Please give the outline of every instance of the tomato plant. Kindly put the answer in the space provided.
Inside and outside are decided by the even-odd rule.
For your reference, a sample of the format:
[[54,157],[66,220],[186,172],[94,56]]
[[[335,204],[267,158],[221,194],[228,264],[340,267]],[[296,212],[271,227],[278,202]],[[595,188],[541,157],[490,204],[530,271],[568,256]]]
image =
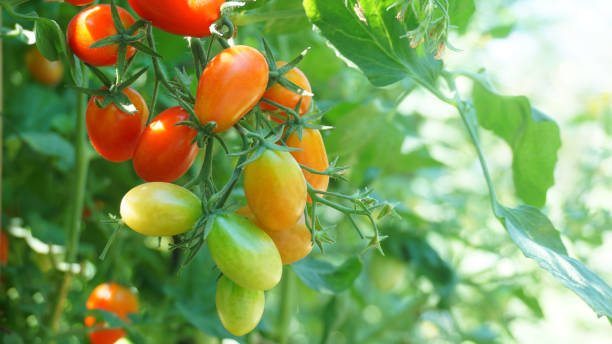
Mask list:
[[[315,129],[304,128],[300,139],[297,132],[293,132],[287,139],[285,143],[290,147],[299,149],[301,150],[291,151],[291,154],[298,163],[306,167],[319,172],[325,172],[329,166],[328,158],[323,140],[319,130]],[[302,169],[306,181],[316,190],[323,191],[327,191],[329,180],[329,176],[324,174],[318,174]],[[308,201],[311,202],[310,196],[308,196]]]
[[100,97],[91,97],[87,106],[86,117],[87,132],[90,140],[93,146],[100,155],[106,159],[113,162],[121,162],[131,159],[137,146],[141,136],[145,129],[149,114],[148,108],[143,98],[137,91],[130,87],[123,90],[123,92],[128,98],[135,108],[135,112],[131,114],[123,112],[114,104],[109,104],[106,108],[101,108],[95,103],[101,101]]
[[264,231],[241,216],[229,213],[215,216],[212,228],[207,238],[207,244],[212,257],[223,274],[235,283],[244,288],[256,290],[267,290],[273,288],[280,280],[282,272],[282,264],[280,256],[272,240]]
[[218,282],[215,300],[218,315],[224,327],[232,334],[236,336],[241,336],[250,332],[255,328],[260,321],[264,311],[265,296],[263,291],[246,289],[234,283],[223,275]]
[[198,85],[194,109],[201,123],[205,124],[214,121],[218,125],[212,132],[219,133],[230,128],[255,106],[265,92],[268,81],[268,66],[264,56],[254,48],[246,46],[233,46],[222,51],[210,61],[201,76]]
[[[139,306],[139,302],[137,296],[130,289],[115,283],[104,283],[96,287],[89,296],[86,303],[86,308],[91,310],[98,309],[113,313],[123,320],[127,320],[127,315],[138,312]],[[94,344],[110,344],[125,336],[125,332],[121,329],[105,329],[93,331],[89,334],[90,341]],[[85,318],[85,325],[99,327],[104,325],[104,323],[96,323],[95,317],[89,316]]]
[[306,186],[303,174],[294,158],[288,152],[269,150],[263,152],[257,159],[246,166],[244,173],[244,185],[245,195],[249,207],[257,219],[258,223],[267,230],[285,230],[294,226],[302,215],[305,207],[306,199]]
[[64,69],[61,61],[50,61],[43,57],[38,49],[34,45],[26,52],[25,61],[28,70],[33,78],[43,84],[52,86],[61,81],[64,73]]
[[95,1],[96,0],[64,0],[68,3],[77,6],[82,6],[87,5]]
[[200,199],[188,190],[174,184],[159,182],[153,182],[138,185],[125,194],[121,202],[120,211],[122,219],[129,228],[142,234],[154,236],[169,236],[183,233],[191,229],[202,214],[202,209]]
[[[111,9],[110,5],[101,4],[92,6],[83,10],[73,17],[68,26],[67,31],[67,37],[68,43],[74,54],[87,63],[96,66],[109,66],[117,63],[118,45],[115,44],[94,48],[89,47],[99,40],[117,34],[111,14]],[[129,12],[120,7],[117,7],[120,19],[125,27],[131,26],[135,21]],[[127,46],[126,59],[131,57],[135,54],[136,48]]]
[[[300,104],[299,110],[298,112],[300,116],[305,114],[310,108],[312,97],[309,95],[301,95],[289,89],[277,82],[267,89],[262,97],[288,108],[295,109],[299,102]],[[295,67],[285,74],[286,79],[308,92],[312,91],[309,81],[303,72],[299,68]],[[261,104],[262,110],[274,111],[279,109],[276,106],[263,102]],[[276,61],[276,67],[280,68],[286,65],[286,62],[282,61]],[[274,116],[271,116],[271,119],[277,122],[283,122]],[[287,114],[280,111],[280,115],[286,118]]]
[[134,152],[133,161],[134,170],[143,180],[151,182],[156,181],[171,182],[181,177],[189,168],[195,159],[199,149],[193,141],[197,134],[197,130],[177,123],[189,120],[189,114],[180,107],[173,107],[159,114],[146,128]]
[[220,7],[226,0],[211,0],[195,1],[181,0],[177,1],[167,0],[128,0],[131,6],[138,15],[147,20],[151,21],[153,25],[163,30],[177,35],[197,37],[204,37],[210,35],[209,27],[220,18]]

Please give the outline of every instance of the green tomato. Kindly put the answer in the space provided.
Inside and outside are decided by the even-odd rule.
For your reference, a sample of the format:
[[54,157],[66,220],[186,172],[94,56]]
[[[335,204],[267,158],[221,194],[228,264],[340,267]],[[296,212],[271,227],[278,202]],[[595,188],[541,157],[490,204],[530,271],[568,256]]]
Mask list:
[[260,290],[267,290],[273,288],[280,280],[282,273],[282,264],[279,252],[271,238],[261,229],[243,217],[232,213],[215,216],[213,227],[207,238],[207,244],[212,257],[223,274],[237,284],[247,289]]
[[236,336],[242,336],[252,331],[260,321],[263,314],[265,301],[264,292],[260,290],[252,290],[244,288],[234,283],[229,279],[223,276],[219,280],[216,293],[216,302],[217,312],[224,327],[232,334]]
[[159,182],[153,182],[138,185],[125,194],[121,202],[120,211],[122,219],[129,228],[141,234],[153,236],[168,236],[180,234],[190,230],[202,215],[202,207],[199,198],[188,190],[175,184]]
[[381,291],[390,291],[400,284],[405,278],[406,268],[405,264],[401,261],[395,258],[384,256],[377,252],[373,252],[373,255],[369,265],[369,276],[375,287]]

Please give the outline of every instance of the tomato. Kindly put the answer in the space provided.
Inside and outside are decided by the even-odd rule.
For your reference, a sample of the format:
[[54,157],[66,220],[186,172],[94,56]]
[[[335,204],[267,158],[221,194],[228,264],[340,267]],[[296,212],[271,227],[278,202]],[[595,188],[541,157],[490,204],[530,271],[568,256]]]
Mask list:
[[[285,87],[278,83],[276,83],[264,93],[263,98],[273,101],[288,108],[295,109],[300,99],[302,99],[299,110],[299,115],[302,116],[309,110],[311,103],[311,96],[302,96]],[[312,90],[309,82],[307,78],[299,68],[295,67],[285,74],[284,77],[306,91],[311,92]],[[267,110],[271,111],[276,110],[279,108],[261,101],[260,106],[263,110]],[[286,62],[280,61],[276,61],[277,69],[287,64]],[[274,116],[270,118],[278,123],[283,122]],[[287,116],[285,112],[281,112],[280,114],[285,117]]]
[[9,245],[8,238],[6,235],[4,230],[0,230],[0,266],[6,266],[8,261]]
[[[67,31],[67,35],[68,43],[75,54],[86,63],[96,66],[108,66],[116,64],[118,51],[118,44],[97,48],[89,48],[92,44],[101,39],[117,34],[112,18],[110,5],[94,5],[83,10],[73,17],[68,26]],[[119,15],[124,26],[127,28],[132,25],[135,21],[131,14],[121,7],[117,7]],[[136,49],[132,47],[128,47],[126,57],[129,58],[135,54]]]
[[196,96],[195,111],[201,123],[205,124],[212,121],[216,122],[217,126],[213,132],[217,133],[225,131],[231,127],[256,105],[266,90],[269,72],[267,63],[263,55],[255,49],[247,46],[234,46],[224,50],[211,60],[203,72],[198,85]]
[[120,211],[122,219],[129,228],[141,234],[153,236],[169,236],[183,233],[191,229],[202,215],[202,207],[199,198],[187,189],[174,184],[157,182],[138,185],[125,194],[121,202]]
[[[310,231],[306,225],[304,220],[304,216],[302,216],[296,225],[288,229],[280,231],[266,231],[266,232],[274,242],[279,252],[283,265],[291,264],[304,258],[311,252],[313,247],[312,238]],[[248,206],[246,206],[239,209],[237,213],[247,218],[253,223],[257,225],[257,221]]]
[[149,114],[147,106],[141,95],[130,86],[122,91],[129,99],[136,108],[136,112],[132,114],[126,113],[122,111],[113,104],[108,105],[106,108],[100,108],[96,105],[95,100],[102,101],[101,97],[91,97],[87,106],[86,117],[87,132],[91,142],[96,151],[103,157],[108,160],[114,162],[121,162],[131,159],[137,146],[141,136],[145,129]]
[[[127,314],[138,312],[139,304],[137,296],[129,289],[115,283],[105,283],[96,287],[90,295],[86,303],[86,309],[98,309],[114,313],[123,320],[127,320]],[[114,343],[119,339],[125,336],[125,332],[121,329],[105,329],[91,332],[89,336],[90,340],[93,344],[109,344]],[[91,316],[87,316],[84,323],[88,326],[103,326],[104,323],[95,324],[95,318]]]
[[66,2],[73,5],[80,6],[86,5],[91,3],[95,1],[96,0],[65,0],[65,2]]
[[[302,132],[302,139],[300,140],[296,132],[293,132],[286,141],[287,146],[302,149],[301,151],[294,151],[290,152],[296,161],[300,164],[317,171],[325,171],[329,166],[328,158],[323,140],[319,130],[314,129],[304,128]],[[327,191],[329,180],[329,176],[312,173],[304,169],[303,173],[306,180],[314,189],[322,191]],[[310,196],[308,196],[308,201],[311,202]]]
[[209,27],[220,18],[220,7],[226,0],[200,0],[196,1],[190,0],[127,0],[136,13],[141,17],[152,22],[153,25],[163,30],[177,35],[197,37],[205,37],[210,35]]
[[306,204],[306,186],[304,177],[299,166],[290,153],[272,150],[268,149],[256,160],[246,165],[244,173],[244,190],[248,205],[256,217],[259,224],[267,231],[276,231],[289,229],[294,226],[302,215]]
[[268,290],[275,286],[280,280],[282,273],[282,264],[280,256],[272,240],[266,233],[243,217],[236,214],[224,214],[215,216],[213,226],[207,238],[207,243],[211,256],[224,275],[235,283],[247,289],[260,290]]
[[389,291],[393,289],[397,286],[404,280],[406,272],[406,268],[404,263],[398,259],[391,257],[382,255],[378,252],[373,252],[373,255],[369,265],[369,276],[375,287],[381,291]]
[[265,299],[264,292],[260,290],[252,290],[244,288],[234,283],[229,279],[222,275],[218,282],[216,294],[216,306],[219,317],[224,327],[232,334],[236,336],[242,336],[252,331],[260,321],[263,314]]
[[25,58],[26,66],[32,77],[36,80],[43,84],[51,86],[55,85],[62,79],[64,71],[62,61],[50,61],[45,58],[35,46],[32,46],[26,53]]
[[143,180],[151,182],[156,181],[171,182],[181,177],[189,169],[196,157],[199,150],[198,146],[193,141],[197,134],[196,129],[183,125],[175,125],[180,122],[189,120],[189,113],[180,107],[173,107],[159,114],[148,126],[142,136],[133,157],[133,165],[136,172]]

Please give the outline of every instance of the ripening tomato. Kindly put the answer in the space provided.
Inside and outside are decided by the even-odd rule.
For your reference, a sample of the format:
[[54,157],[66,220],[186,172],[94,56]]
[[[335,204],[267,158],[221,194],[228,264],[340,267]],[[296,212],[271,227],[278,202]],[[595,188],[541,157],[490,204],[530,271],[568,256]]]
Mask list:
[[153,236],[169,236],[183,233],[191,229],[202,215],[202,207],[201,202],[197,196],[185,188],[171,183],[154,182],[138,185],[125,194],[121,202],[120,211],[122,219],[129,228],[141,234]]
[[[137,296],[129,289],[115,283],[105,283],[96,287],[90,295],[86,303],[86,309],[98,309],[113,313],[123,320],[127,320],[127,314],[138,312],[139,304]],[[110,344],[114,343],[119,339],[125,336],[125,332],[121,329],[106,329],[91,332],[89,336],[91,343],[96,344]],[[104,323],[95,323],[95,318],[91,316],[87,316],[84,323],[88,326],[104,326]]]
[[[75,54],[86,63],[96,66],[109,66],[117,63],[118,48],[117,44],[96,48],[89,48],[93,43],[104,38],[117,34],[112,18],[110,5],[102,4],[89,7],[83,10],[73,17],[68,26],[67,31],[67,35],[68,43]],[[131,26],[135,21],[131,14],[121,7],[117,7],[118,13],[125,28]],[[135,54],[136,49],[130,46],[127,49],[126,58],[129,58]]]
[[95,1],[96,0],[65,0],[65,2],[66,2],[73,5],[77,6],[81,6],[89,4]]
[[253,290],[244,288],[234,283],[223,275],[218,282],[216,294],[216,306],[218,315],[224,327],[232,334],[236,336],[242,336],[252,331],[260,321],[264,310],[265,298],[263,290]]
[[406,266],[401,260],[388,256],[384,256],[377,252],[374,251],[369,265],[368,272],[370,279],[376,288],[384,292],[392,290],[404,280],[406,273]]
[[6,266],[8,261],[9,245],[8,238],[6,235],[4,230],[0,230],[0,265],[2,266]]
[[99,108],[95,102],[96,98],[100,102],[103,98],[97,97],[91,97],[87,106],[86,117],[87,132],[91,142],[96,151],[103,157],[108,160],[114,162],[121,162],[131,159],[142,135],[145,129],[149,114],[148,108],[143,98],[137,91],[130,87],[128,87],[122,91],[129,99],[134,106],[136,112],[130,114],[122,111],[112,103],[105,108]]
[[264,56],[256,49],[246,46],[234,46],[224,50],[211,60],[203,72],[199,81],[194,109],[201,123],[216,122],[217,126],[213,132],[218,133],[229,129],[257,104],[267,87],[269,70]]
[[[302,99],[299,110],[299,115],[302,116],[309,110],[311,103],[311,96],[302,96],[285,87],[278,83],[276,83],[264,93],[263,98],[267,99],[284,106],[293,109],[297,106],[298,102]],[[307,78],[299,68],[295,67],[285,74],[284,77],[306,91],[311,92],[312,90],[309,82]],[[271,111],[276,110],[279,108],[261,101],[260,105],[263,110],[267,110]],[[286,62],[280,61],[276,61],[277,69],[287,64]],[[270,118],[278,123],[283,122],[274,116]],[[280,114],[285,117],[287,116],[285,112],[281,112]]]
[[152,25],[171,33],[184,36],[201,37],[205,37],[210,35],[209,27],[220,18],[220,7],[226,0],[127,0],[136,13],[141,17],[152,22]]
[[55,85],[62,79],[64,71],[62,61],[50,61],[45,58],[35,46],[26,51],[25,60],[27,68],[33,78],[43,84],[51,86]]
[[273,288],[280,280],[282,273],[282,263],[279,253],[270,237],[262,230],[245,218],[236,214],[225,214],[215,216],[213,226],[206,240],[211,256],[223,274],[237,284],[247,289],[260,290],[267,290]]
[[183,125],[176,125],[177,123],[189,120],[189,113],[180,107],[173,107],[159,114],[146,128],[138,144],[133,157],[133,165],[136,172],[145,181],[152,182],[156,181],[165,182],[171,182],[181,177],[189,169],[196,157],[199,150],[197,144],[193,142],[198,133],[196,129]]
[[267,231],[276,231],[285,230],[294,226],[302,215],[306,204],[306,185],[304,177],[298,164],[289,152],[278,151],[267,149],[258,159],[246,165],[244,173],[244,190],[248,205],[257,219],[258,223]]
[[[297,162],[300,164],[317,171],[325,171],[329,166],[328,158],[323,140],[319,130],[314,129],[304,128],[302,132],[302,137],[301,141],[295,131],[287,138],[286,142],[287,146],[302,149],[301,151],[294,151],[290,152]],[[329,176],[312,173],[302,168],[305,179],[314,189],[322,191],[327,191],[329,180]],[[308,196],[308,201],[311,202],[310,196]]]
[[[291,264],[300,260],[307,256],[313,249],[312,237],[310,231],[305,223],[304,216],[302,216],[296,225],[288,229],[280,231],[266,231],[266,232],[274,242],[280,254],[283,265]],[[236,211],[239,215],[244,216],[257,226],[257,221],[250,209],[246,206]]]

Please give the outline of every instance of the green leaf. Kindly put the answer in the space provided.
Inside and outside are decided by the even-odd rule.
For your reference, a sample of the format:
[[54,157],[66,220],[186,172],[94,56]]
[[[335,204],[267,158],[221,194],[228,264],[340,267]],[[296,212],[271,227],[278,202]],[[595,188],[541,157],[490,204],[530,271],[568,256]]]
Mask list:
[[362,264],[357,257],[350,258],[341,265],[336,267],[330,263],[309,257],[306,258],[291,265],[301,280],[310,288],[319,292],[330,293],[332,294],[340,292],[350,287],[359,275],[362,269]]
[[472,17],[475,12],[475,5],[474,0],[454,0],[449,2],[449,14],[451,19],[450,22],[452,26],[456,27],[458,32],[462,34],[466,32],[469,23]]
[[528,99],[523,96],[504,96],[497,94],[483,78],[475,79],[473,92],[474,104],[479,123],[482,127],[491,131],[508,143],[513,152],[513,161],[512,166],[514,183],[518,196],[528,204],[540,208],[546,203],[546,192],[554,183],[554,170],[557,160],[557,153],[561,145],[560,131],[556,122],[531,106]]
[[415,23],[408,20],[400,21],[396,18],[396,13],[388,8],[396,2],[392,0],[352,0],[340,1],[318,0],[304,0],[303,4],[307,15],[312,22],[343,56],[357,65],[375,86],[385,86],[396,82],[408,77],[419,80],[423,84],[433,87],[440,72],[442,66],[441,62],[434,60],[431,53],[426,51],[422,46],[416,49],[411,48],[409,39],[404,36],[414,27]]
[[63,39],[59,25],[55,21],[44,18],[38,18],[35,23],[35,28],[36,44],[38,49],[45,58],[51,61],[59,60],[61,52],[58,47],[64,47]]
[[60,170],[65,171],[69,170],[74,164],[74,149],[72,145],[62,137],[54,133],[49,132],[45,133],[40,133],[30,132],[20,134],[20,137],[35,151],[41,154],[57,159],[57,166]]

